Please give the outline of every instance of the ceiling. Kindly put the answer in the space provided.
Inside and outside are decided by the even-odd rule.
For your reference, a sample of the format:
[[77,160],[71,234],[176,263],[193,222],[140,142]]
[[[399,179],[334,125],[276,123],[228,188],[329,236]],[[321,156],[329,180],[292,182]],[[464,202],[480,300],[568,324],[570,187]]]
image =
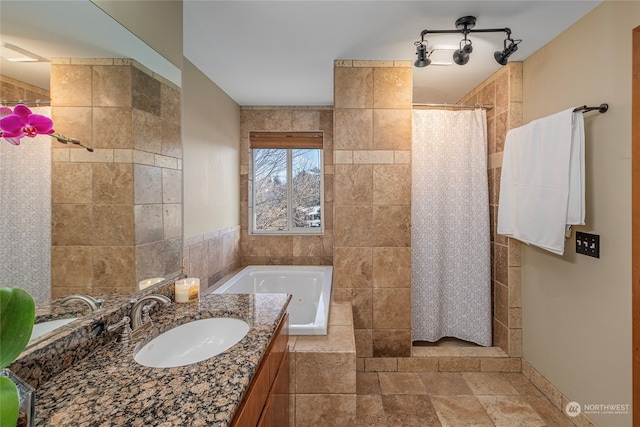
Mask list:
[[[240,105],[333,105],[333,63],[335,59],[356,60],[415,60],[414,42],[419,39],[421,30],[452,30],[457,18],[468,15],[477,17],[476,29],[510,27],[513,38],[524,40],[510,60],[522,61],[596,6],[601,1],[527,1],[523,0],[493,1],[378,1],[350,0],[250,1],[184,0],[183,23],[184,56],[204,73]],[[20,1],[0,0],[0,40],[14,44],[44,57],[120,57],[133,58],[177,84],[180,84],[180,71],[162,56],[150,48],[88,0],[70,0]],[[414,69],[414,102],[454,103],[500,67],[493,58],[493,51],[502,50],[504,33],[473,33],[469,34],[474,50],[467,65],[431,66]],[[2,58],[0,65],[0,73],[43,87],[49,87],[49,63],[12,64]],[[430,45],[458,46],[462,34],[426,35]]]
[[[453,30],[458,18],[469,15],[477,17],[476,29],[510,27],[513,38],[524,40],[510,60],[522,61],[580,18],[597,5],[600,1],[355,1],[212,1],[184,0],[184,55],[240,105],[333,105],[333,62],[337,59],[352,60],[416,60],[414,41],[419,40],[422,29]],[[455,102],[499,68],[493,57],[494,51],[503,49],[504,33],[470,34],[474,50],[467,65],[433,66],[414,68],[414,102]],[[428,37],[430,44],[457,45],[462,38],[460,33]]]

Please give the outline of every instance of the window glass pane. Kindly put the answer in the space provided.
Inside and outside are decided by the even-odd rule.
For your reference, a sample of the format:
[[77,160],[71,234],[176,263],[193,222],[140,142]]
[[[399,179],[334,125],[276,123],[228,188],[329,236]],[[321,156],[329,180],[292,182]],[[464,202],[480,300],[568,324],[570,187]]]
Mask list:
[[255,226],[256,230],[287,230],[287,224],[287,149],[253,149],[254,181],[254,198]]
[[321,156],[321,150],[317,149],[292,149],[292,204],[291,208],[292,216],[292,223],[294,228],[308,228],[321,226],[321,166],[320,162]]

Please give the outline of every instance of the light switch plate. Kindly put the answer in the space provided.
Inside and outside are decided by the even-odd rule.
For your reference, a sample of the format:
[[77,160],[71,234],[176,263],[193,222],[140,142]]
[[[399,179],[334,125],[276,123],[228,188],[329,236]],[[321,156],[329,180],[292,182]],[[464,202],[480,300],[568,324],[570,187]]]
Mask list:
[[576,232],[576,253],[598,258],[600,257],[600,236],[598,235],[581,232]]

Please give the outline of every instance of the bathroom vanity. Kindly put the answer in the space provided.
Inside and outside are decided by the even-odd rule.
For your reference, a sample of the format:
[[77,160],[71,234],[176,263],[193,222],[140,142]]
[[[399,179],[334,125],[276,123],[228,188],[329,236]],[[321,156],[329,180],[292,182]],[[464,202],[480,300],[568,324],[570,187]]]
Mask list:
[[244,397],[239,408],[236,412],[231,425],[237,427],[259,426],[264,427],[285,427],[289,425],[289,362],[288,339],[288,313],[280,323],[277,331],[269,346],[257,371],[252,380],[247,392]]
[[[194,303],[182,304],[173,303],[168,307],[159,307],[150,314],[154,325],[139,337],[126,344],[111,339],[66,369],[38,385],[36,399],[36,426],[109,425],[146,426],[156,425],[171,426],[233,426],[277,425],[288,425],[288,327],[286,309],[291,296],[284,294],[229,294],[225,295],[209,295]],[[168,368],[154,368],[143,366],[133,359],[137,351],[157,336],[179,325],[211,317],[228,317],[242,319],[250,325],[250,329],[240,342],[226,351],[203,361],[187,365]]]

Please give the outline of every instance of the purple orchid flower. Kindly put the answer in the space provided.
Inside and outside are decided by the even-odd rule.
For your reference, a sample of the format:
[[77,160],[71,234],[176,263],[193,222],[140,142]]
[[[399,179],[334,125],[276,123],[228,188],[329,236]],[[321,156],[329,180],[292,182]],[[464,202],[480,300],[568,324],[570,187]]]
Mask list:
[[[0,106],[0,119],[12,115],[13,113],[12,109],[8,107],[4,106]],[[19,145],[21,139],[17,138],[5,138],[7,141],[14,145]],[[4,136],[4,132],[1,128],[0,131],[0,137]]]
[[20,145],[20,139],[26,136],[32,138],[40,134],[45,134],[49,135],[54,133],[53,122],[50,118],[42,115],[35,114],[25,105],[19,104],[14,107],[13,112],[7,107],[0,107],[0,129],[2,132],[1,136],[14,145]]
[[12,112],[11,108],[4,106],[0,106],[0,137],[14,145],[19,145],[21,138],[27,136],[32,138],[40,134],[46,134],[56,138],[59,142],[64,144],[71,143],[82,147],[91,152],[95,151],[92,148],[83,144],[77,139],[67,137],[54,131],[53,126],[53,121],[46,116],[35,114],[26,106],[18,103]]

